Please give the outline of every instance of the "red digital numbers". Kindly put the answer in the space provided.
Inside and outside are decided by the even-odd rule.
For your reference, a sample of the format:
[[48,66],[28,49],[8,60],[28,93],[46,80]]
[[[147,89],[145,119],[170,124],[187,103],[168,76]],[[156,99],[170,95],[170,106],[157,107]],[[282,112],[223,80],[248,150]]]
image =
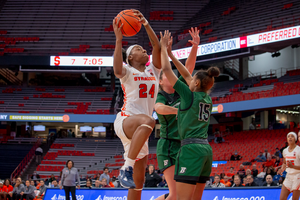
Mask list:
[[[147,85],[145,84],[140,84],[139,87],[140,91],[139,89],[139,98],[147,98]],[[155,84],[152,84],[152,85],[149,91],[149,94],[151,98],[154,98],[155,90]]]
[[98,59],[98,64],[101,65],[103,64],[103,59],[101,58]]
[[88,58],[83,58],[84,62],[85,66],[88,60]]
[[97,58],[93,58],[87,59],[89,58],[83,58],[84,62],[84,65],[102,65],[103,64],[103,60],[104,59],[100,58],[97,60]]
[[95,57],[89,56],[85,57],[73,56],[51,56],[51,65],[58,66],[91,66],[95,67],[99,66],[103,66],[107,60],[106,57]]

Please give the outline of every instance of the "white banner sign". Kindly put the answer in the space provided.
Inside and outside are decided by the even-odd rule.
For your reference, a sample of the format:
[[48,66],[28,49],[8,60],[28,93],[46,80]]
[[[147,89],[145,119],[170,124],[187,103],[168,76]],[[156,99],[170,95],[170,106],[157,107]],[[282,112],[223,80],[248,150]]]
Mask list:
[[113,66],[113,57],[107,56],[96,57],[92,56],[51,56],[50,59],[50,66],[89,66],[94,67],[109,66],[109,67]]
[[[257,34],[236,38],[206,44],[198,45],[197,56],[201,56],[223,52],[243,48],[276,42],[281,41],[298,38],[300,38],[300,26],[294,26],[296,27],[291,27]],[[100,66],[113,67],[113,57],[105,56],[98,57],[88,56],[50,56],[50,66],[89,66],[102,67]],[[172,51],[173,55],[178,59],[186,59],[189,55],[191,50],[191,46],[186,48],[178,49]],[[150,55],[150,61],[152,60],[152,56]]]

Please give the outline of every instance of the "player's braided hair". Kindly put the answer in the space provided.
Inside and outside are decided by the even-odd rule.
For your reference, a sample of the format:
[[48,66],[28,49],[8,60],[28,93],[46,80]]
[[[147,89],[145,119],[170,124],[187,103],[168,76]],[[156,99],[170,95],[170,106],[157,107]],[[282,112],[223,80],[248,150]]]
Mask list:
[[218,77],[220,73],[220,72],[219,68],[215,67],[211,67],[207,70],[200,70],[196,72],[195,77],[200,80],[200,84],[199,89],[204,92],[209,93],[209,90],[213,87],[214,83],[214,77]]

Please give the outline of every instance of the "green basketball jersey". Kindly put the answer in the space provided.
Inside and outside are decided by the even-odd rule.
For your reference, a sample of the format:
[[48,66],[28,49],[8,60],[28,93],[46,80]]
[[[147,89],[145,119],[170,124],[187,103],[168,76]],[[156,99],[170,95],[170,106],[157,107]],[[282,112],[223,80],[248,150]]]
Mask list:
[[[160,125],[161,123],[160,133],[160,137],[168,139],[179,140],[180,140],[180,138],[178,132],[177,116],[175,115],[161,115],[157,113],[158,118]],[[180,102],[180,98],[173,102],[171,104],[163,94],[159,93],[158,94],[156,102],[157,103],[161,103],[165,105],[171,106],[177,108],[179,108]],[[181,77],[180,75],[179,80],[181,80],[185,85],[186,83],[182,76]],[[168,94],[169,96],[174,97],[174,93],[172,94]]]
[[[180,138],[178,134],[177,119],[176,115],[161,115],[157,113],[158,118],[160,125],[161,123],[160,133],[160,137],[168,139],[174,139],[179,140]],[[180,98],[179,98],[174,102],[170,104],[168,104],[168,102],[164,95],[163,95],[160,93],[158,93],[156,103],[161,103],[170,106],[178,108],[180,103]],[[174,92],[173,94],[168,94],[173,97],[174,97]]]
[[212,102],[211,97],[207,94],[203,92],[194,92],[190,91],[189,87],[180,80],[178,80],[174,86],[174,88],[181,98],[181,103],[179,108],[178,117],[178,131],[181,139],[192,138],[200,138],[204,139],[208,137],[207,133],[210,120],[210,117],[212,109]]

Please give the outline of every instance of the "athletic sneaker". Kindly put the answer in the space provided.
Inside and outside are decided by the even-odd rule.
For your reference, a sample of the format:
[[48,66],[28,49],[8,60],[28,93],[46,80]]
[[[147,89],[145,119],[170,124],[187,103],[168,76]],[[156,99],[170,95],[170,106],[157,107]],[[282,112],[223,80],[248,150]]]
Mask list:
[[133,180],[133,169],[130,165],[129,167],[125,168],[125,170],[121,168],[120,170],[120,174],[119,174],[118,178],[122,187],[127,188],[135,188],[136,186]]

